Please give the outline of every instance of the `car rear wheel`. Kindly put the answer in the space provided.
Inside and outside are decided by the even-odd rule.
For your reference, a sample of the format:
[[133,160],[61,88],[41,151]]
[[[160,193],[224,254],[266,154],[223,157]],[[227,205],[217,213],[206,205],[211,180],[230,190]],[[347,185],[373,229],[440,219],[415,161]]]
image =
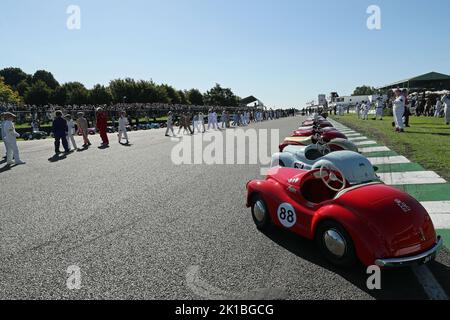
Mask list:
[[339,223],[332,221],[326,221],[319,226],[316,233],[316,242],[321,252],[327,260],[336,265],[342,267],[349,267],[355,264],[357,260],[353,242],[347,231]]
[[252,217],[256,226],[258,230],[265,230],[269,227],[270,223],[270,216],[268,211],[267,206],[263,199],[258,195],[254,195],[256,196],[253,196],[251,208],[252,212]]

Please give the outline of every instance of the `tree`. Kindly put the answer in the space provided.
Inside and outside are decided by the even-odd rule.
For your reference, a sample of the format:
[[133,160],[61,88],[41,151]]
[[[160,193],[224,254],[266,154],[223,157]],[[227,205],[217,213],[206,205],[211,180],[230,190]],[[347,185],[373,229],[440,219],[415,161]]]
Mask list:
[[109,87],[113,98],[113,102],[118,103],[126,102],[129,103],[134,103],[138,101],[139,94],[137,86],[135,80],[130,78],[123,79],[117,79],[110,81]]
[[19,84],[20,83],[25,80],[29,80],[31,76],[22,71],[20,68],[16,68],[10,67],[11,68],[7,68],[0,70],[0,77],[4,77],[4,83],[14,89],[16,89]]
[[99,84],[98,84],[94,86],[94,87],[89,93],[89,102],[90,104],[99,105],[107,105],[111,103],[112,101],[112,96],[110,90],[104,86]]
[[87,104],[89,101],[89,92],[85,87],[84,85],[78,82],[70,82],[63,84],[63,86],[67,93],[67,99],[66,103],[72,105],[80,105]]
[[180,99],[180,103],[184,105],[188,105],[189,103],[189,102],[186,95],[185,91],[179,90],[177,92]]
[[35,72],[32,78],[33,83],[34,83],[38,81],[43,81],[50,89],[55,90],[59,85],[58,81],[54,78],[53,74],[47,71],[43,70],[39,70]]
[[68,100],[67,86],[59,86],[54,90],[50,99],[50,102],[57,105],[62,106],[66,105]]
[[373,95],[375,92],[376,94],[376,89],[373,87],[368,86],[364,85],[360,87],[358,87],[356,88],[353,93],[352,96],[356,96]]
[[190,104],[200,106],[204,104],[203,98],[203,94],[197,89],[191,89],[186,93],[186,97]]
[[175,90],[172,86],[165,84],[162,85],[162,86],[165,90],[169,99],[169,103],[174,104],[179,104],[181,103],[181,99],[177,90]]
[[30,84],[29,80],[22,80],[16,87],[17,90],[20,96],[24,97],[24,96],[26,92],[29,88],[31,86],[31,82]]
[[4,78],[0,77],[0,103],[10,104],[17,105],[23,102],[22,101],[22,100],[18,93],[15,91],[9,86],[5,84],[3,79]]
[[52,94],[52,90],[47,86],[45,82],[38,80],[38,81],[32,84],[25,93],[25,102],[30,105],[36,105],[40,106],[48,104],[51,96]]
[[230,88],[221,88],[220,84],[216,84],[213,88],[208,91],[204,96],[204,100],[205,104],[209,105],[222,106],[237,106],[238,104],[239,98],[234,94]]

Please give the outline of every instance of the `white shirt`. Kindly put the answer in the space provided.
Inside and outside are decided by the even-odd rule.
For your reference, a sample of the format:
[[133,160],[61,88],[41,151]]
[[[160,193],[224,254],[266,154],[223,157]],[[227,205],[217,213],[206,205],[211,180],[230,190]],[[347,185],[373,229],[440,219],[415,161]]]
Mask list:
[[123,131],[126,130],[126,127],[129,123],[127,118],[125,117],[120,117],[118,121],[119,125],[119,130]]
[[396,98],[393,103],[394,108],[404,108],[405,106],[405,101],[403,96],[400,96]]
[[448,97],[443,97],[442,101],[445,106],[445,107],[449,108],[450,106],[450,97],[446,96]]
[[6,120],[3,122],[2,131],[2,137],[5,142],[11,142],[16,140],[16,138],[20,136],[15,130],[13,122],[10,120]]
[[75,133],[75,124],[72,118],[71,120],[67,121],[68,130],[68,134],[70,135],[74,135]]

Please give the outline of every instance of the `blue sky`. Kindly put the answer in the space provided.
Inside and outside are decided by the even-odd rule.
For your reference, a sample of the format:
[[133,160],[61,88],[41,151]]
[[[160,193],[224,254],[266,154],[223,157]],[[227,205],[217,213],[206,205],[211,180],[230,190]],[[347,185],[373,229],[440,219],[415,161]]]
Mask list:
[[[168,83],[180,89],[198,88],[204,92],[216,83],[232,88],[239,96],[255,95],[268,105],[283,106],[301,106],[306,102],[317,98],[317,94],[335,91],[342,95],[350,94],[356,86],[364,84],[378,86],[427,72],[434,71],[450,74],[450,1],[432,0],[425,1],[411,0],[331,0],[325,1],[279,0],[70,0],[0,0],[0,67],[17,66],[29,73],[41,68],[51,71],[60,82],[79,81],[90,87],[97,83],[107,84],[110,79],[129,76],[138,79],[151,79],[159,83]],[[372,32],[366,28],[367,7],[374,4],[381,8],[382,29]],[[81,30],[70,31],[66,28],[67,8],[71,4],[81,7]]]

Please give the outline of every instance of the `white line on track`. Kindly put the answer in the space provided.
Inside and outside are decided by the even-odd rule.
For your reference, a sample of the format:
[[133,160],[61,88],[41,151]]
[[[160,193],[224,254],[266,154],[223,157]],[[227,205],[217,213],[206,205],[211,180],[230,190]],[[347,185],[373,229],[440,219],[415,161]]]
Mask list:
[[423,265],[421,266],[417,266],[412,268],[413,271],[417,279],[422,286],[429,299],[434,300],[448,300],[448,298],[440,284],[437,281],[432,273],[427,266]]
[[423,201],[425,202],[421,202],[421,203],[429,213],[436,214],[446,214],[450,216],[450,201]]
[[433,224],[436,230],[437,229],[450,229],[450,215],[448,214],[430,214]]
[[368,145],[377,144],[377,142],[375,141],[368,140],[366,141],[355,142],[356,147],[357,146],[361,146]]
[[391,151],[388,147],[384,146],[381,146],[377,147],[372,147],[360,148],[359,151],[363,153],[379,152],[390,151]]
[[406,157],[402,156],[379,157],[370,157],[370,154],[368,158],[368,159],[373,165],[392,164],[397,164],[410,163],[410,162]]
[[378,173],[378,175],[382,181],[389,185],[399,185],[420,184],[432,184],[445,183],[447,182],[433,171],[418,171],[416,172],[398,172]]
[[368,140],[368,138],[364,136],[359,136],[361,137],[350,138],[347,140],[354,141],[359,141]]
[[360,133],[354,133],[346,135],[349,137],[353,137],[362,136]]

